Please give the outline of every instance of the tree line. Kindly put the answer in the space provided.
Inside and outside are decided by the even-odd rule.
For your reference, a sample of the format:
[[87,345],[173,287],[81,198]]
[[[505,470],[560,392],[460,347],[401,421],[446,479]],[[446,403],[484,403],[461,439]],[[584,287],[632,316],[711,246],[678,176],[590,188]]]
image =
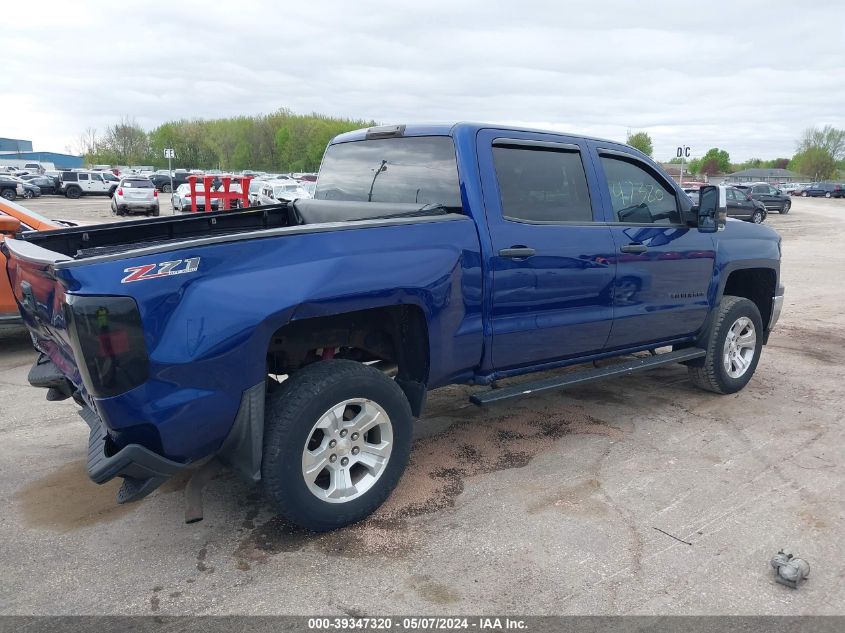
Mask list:
[[[790,158],[778,158],[767,160],[756,158],[740,163],[732,163],[728,151],[718,148],[711,148],[701,157],[693,158],[686,163],[686,168],[690,174],[706,176],[731,173],[751,168],[785,168],[818,181],[845,175],[845,131],[828,125],[823,127],[813,127],[806,129],[796,145],[796,153]],[[652,140],[646,132],[633,133],[629,130],[626,143],[650,156],[653,154]],[[672,158],[667,162],[676,164],[681,162],[681,158]]]
[[83,156],[88,164],[131,165],[151,165],[157,168],[168,167],[163,151],[168,147],[175,150],[174,168],[219,169],[227,171],[250,169],[274,172],[309,172],[318,169],[325,148],[331,138],[345,132],[374,125],[373,121],[337,118],[316,114],[300,115],[281,108],[272,114],[213,119],[185,119],[163,123],[148,133],[133,118],[125,117],[102,132],[89,128],[81,135],[72,151]]

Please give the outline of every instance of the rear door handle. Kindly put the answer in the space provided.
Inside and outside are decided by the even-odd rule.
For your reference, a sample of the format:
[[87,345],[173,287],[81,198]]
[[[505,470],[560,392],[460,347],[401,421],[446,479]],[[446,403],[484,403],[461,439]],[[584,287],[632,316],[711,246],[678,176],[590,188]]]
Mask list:
[[644,244],[638,243],[634,243],[625,245],[620,248],[620,252],[626,253],[639,254],[647,252],[648,248]]
[[523,246],[513,246],[513,247],[501,249],[499,251],[499,256],[506,258],[518,259],[531,257],[537,253],[535,249]]

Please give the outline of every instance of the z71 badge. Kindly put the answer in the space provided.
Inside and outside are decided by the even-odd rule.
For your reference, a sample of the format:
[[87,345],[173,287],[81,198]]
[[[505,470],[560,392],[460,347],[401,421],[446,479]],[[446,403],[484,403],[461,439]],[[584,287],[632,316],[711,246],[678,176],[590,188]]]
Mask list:
[[128,273],[121,281],[121,283],[127,283],[159,278],[174,275],[197,272],[201,258],[197,257],[183,260],[177,260],[158,263],[148,264],[126,268],[123,272]]

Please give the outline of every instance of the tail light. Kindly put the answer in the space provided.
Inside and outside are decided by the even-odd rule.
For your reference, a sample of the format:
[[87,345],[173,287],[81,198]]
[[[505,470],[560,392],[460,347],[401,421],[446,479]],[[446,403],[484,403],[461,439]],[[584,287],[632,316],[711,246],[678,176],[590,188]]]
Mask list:
[[145,382],[149,372],[147,351],[137,304],[131,297],[88,297],[68,296],[66,315],[70,340],[85,387],[91,395],[99,397],[111,397],[127,391]]
[[118,188],[117,193],[117,195],[121,196],[125,195],[123,194],[123,190],[122,188]]
[[158,193],[157,189],[153,189],[153,197],[156,198],[158,197]]

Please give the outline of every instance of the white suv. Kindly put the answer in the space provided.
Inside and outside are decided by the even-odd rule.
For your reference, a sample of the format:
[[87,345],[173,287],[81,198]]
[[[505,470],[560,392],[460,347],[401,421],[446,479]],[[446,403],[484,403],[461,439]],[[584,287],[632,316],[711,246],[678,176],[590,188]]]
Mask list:
[[111,196],[118,187],[119,181],[111,172],[97,171],[66,171],[61,173],[61,192],[69,198],[76,199],[83,195],[106,195]]

